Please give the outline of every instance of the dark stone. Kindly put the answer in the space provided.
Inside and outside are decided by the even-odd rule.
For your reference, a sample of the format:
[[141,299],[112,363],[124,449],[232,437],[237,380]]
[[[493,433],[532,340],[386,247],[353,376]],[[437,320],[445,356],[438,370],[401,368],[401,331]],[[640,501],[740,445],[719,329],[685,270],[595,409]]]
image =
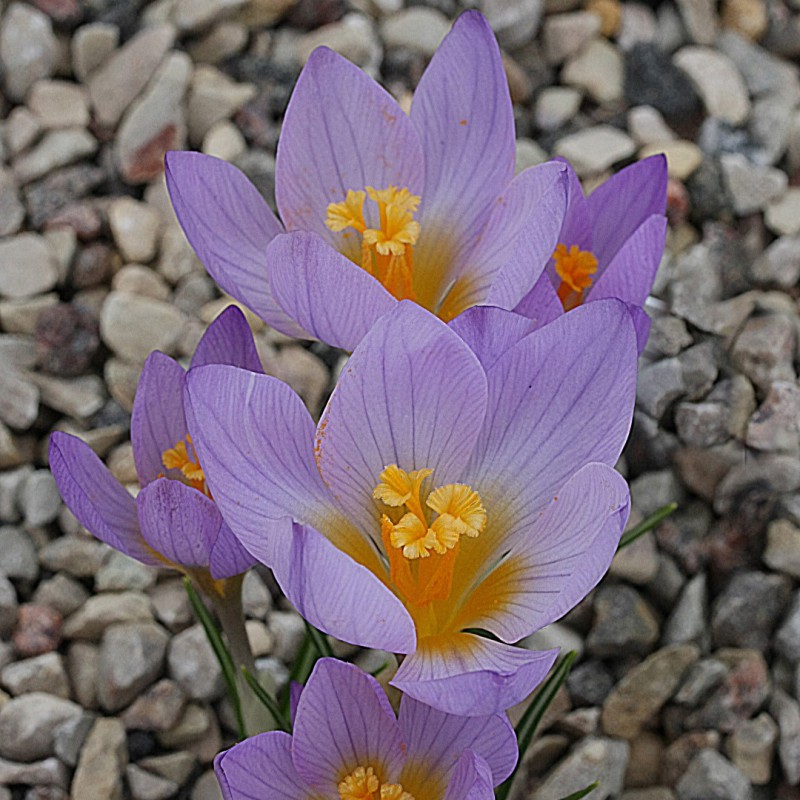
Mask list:
[[285,19],[287,25],[309,31],[337,21],[343,17],[347,6],[344,0],[298,0],[292,8]]
[[91,164],[82,163],[51,172],[44,178],[25,187],[23,192],[32,227],[37,228],[41,226],[58,212],[75,201],[84,197],[104,181],[105,175],[103,170]]
[[702,107],[699,99],[688,77],[672,63],[670,56],[651,43],[635,44],[626,55],[624,87],[625,96],[631,105],[650,105],[657,109],[670,121],[684,123],[689,119],[701,113]]
[[50,17],[56,28],[70,30],[77,26],[81,21],[83,17],[83,10],[78,0],[30,0],[31,4]]
[[614,678],[601,661],[593,659],[580,664],[572,670],[567,680],[567,687],[574,706],[601,706],[614,685]]
[[68,377],[82,374],[87,371],[100,344],[98,320],[94,314],[84,308],[64,303],[44,309],[38,318],[35,330],[35,338],[38,358],[41,369],[54,375]]
[[113,248],[103,243],[95,242],[79,250],[72,267],[71,278],[72,285],[76,289],[82,289],[91,288],[105,283],[111,276],[114,254]]
[[595,616],[593,624],[586,641],[587,651],[593,655],[600,657],[618,657],[626,655],[644,655],[652,650],[659,637],[659,621],[649,604],[631,587],[622,584],[612,585],[603,586],[598,590],[594,606]]
[[704,158],[700,165],[686,180],[686,187],[689,193],[690,207],[690,219],[699,225],[709,220],[730,218],[733,214],[732,204],[727,188],[723,179],[721,168],[717,160],[710,158]]
[[158,747],[156,738],[154,733],[142,730],[131,730],[127,732],[127,744],[129,759],[130,762],[135,762],[141,759],[154,754]]

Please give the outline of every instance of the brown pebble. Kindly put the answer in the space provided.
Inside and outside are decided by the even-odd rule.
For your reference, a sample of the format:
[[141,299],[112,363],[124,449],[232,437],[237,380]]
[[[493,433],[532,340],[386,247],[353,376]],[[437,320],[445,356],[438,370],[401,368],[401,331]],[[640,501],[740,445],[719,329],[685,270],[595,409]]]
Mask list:
[[98,318],[85,308],[63,303],[44,310],[38,318],[34,334],[36,343],[38,360],[42,370],[54,375],[65,377],[76,376],[86,372],[100,344]]
[[24,604],[19,607],[17,622],[12,637],[12,642],[17,653],[23,657],[30,657],[53,651],[59,646],[61,639],[62,616],[56,611],[46,606],[31,604]]

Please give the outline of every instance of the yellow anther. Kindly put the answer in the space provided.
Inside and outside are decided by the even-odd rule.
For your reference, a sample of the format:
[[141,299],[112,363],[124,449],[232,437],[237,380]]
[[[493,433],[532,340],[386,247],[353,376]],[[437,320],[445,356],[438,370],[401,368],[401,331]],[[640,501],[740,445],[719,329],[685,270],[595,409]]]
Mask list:
[[387,189],[377,190],[372,187],[366,187],[370,199],[379,204],[391,205],[401,210],[411,214],[415,213],[418,209],[421,200],[420,196],[414,195],[406,188],[399,188],[391,186]]
[[186,439],[176,443],[174,447],[165,450],[162,454],[162,463],[166,469],[178,469],[189,482],[192,487],[210,496],[206,486],[204,472],[200,464],[193,446],[191,436],[187,434]]
[[412,513],[406,513],[392,529],[390,539],[392,546],[396,548],[402,548],[404,556],[409,559],[424,558],[431,556],[429,550],[437,547],[437,537],[434,531],[428,527],[425,521]]
[[480,496],[466,484],[449,484],[432,491],[427,500],[427,506],[441,515],[440,519],[447,518],[453,518],[460,533],[472,537],[476,537],[484,530],[486,523],[486,511],[481,502]]
[[375,800],[375,794],[379,792],[380,783],[372,767],[365,768],[360,765],[338,785],[338,789],[340,800]]
[[357,191],[349,190],[344,202],[330,204],[327,209],[326,227],[335,232],[339,232],[349,228],[353,228],[362,234],[366,227],[363,215],[363,206],[366,195],[364,191]]
[[400,784],[382,784],[380,791],[380,800],[414,800],[413,796],[410,793],[406,792]]
[[387,505],[394,507],[399,507],[407,503],[413,495],[418,495],[423,480],[432,474],[432,470],[424,469],[408,472],[401,469],[396,465],[389,465],[379,476],[381,481],[373,491],[374,499],[379,500]]

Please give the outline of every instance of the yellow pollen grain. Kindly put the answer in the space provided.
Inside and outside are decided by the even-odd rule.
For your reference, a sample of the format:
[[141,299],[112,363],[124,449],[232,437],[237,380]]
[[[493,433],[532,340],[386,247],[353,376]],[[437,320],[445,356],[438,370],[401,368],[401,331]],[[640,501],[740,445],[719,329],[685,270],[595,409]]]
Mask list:
[[359,766],[349,775],[344,778],[338,785],[339,800],[414,800],[413,796],[404,790],[401,784],[381,784],[372,767]]
[[556,272],[564,284],[574,291],[581,292],[592,285],[592,276],[597,272],[598,264],[597,258],[589,251],[582,250],[576,245],[572,245],[568,250],[565,244],[559,243],[553,255]]

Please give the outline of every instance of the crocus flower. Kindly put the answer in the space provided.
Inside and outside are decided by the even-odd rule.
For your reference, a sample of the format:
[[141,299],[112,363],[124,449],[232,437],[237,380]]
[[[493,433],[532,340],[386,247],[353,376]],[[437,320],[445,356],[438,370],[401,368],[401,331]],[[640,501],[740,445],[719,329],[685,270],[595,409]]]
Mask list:
[[[131,435],[135,464],[142,489],[135,499],[120,485],[88,445],[75,436],[60,432],[52,433],[49,452],[50,467],[65,503],[80,521],[95,537],[147,565],[171,567],[191,577],[210,597],[227,595],[231,590],[227,579],[240,575],[255,563],[226,526],[207,486],[184,413],[183,392],[186,375],[180,364],[162,353],[154,352],[146,360],[137,390],[131,422]],[[249,328],[240,310],[230,306],[209,327],[197,347],[190,367],[213,364],[227,364],[262,372]]]
[[491,302],[544,322],[587,302],[609,298],[621,299],[633,306],[640,352],[644,347],[649,331],[649,317],[641,310],[652,287],[664,248],[667,221],[665,215],[667,184],[667,169],[665,156],[655,155],[625,168],[598,187],[587,198],[573,169],[568,164],[568,206],[556,247],[540,278],[530,291],[524,287],[532,272],[541,269],[542,262],[529,254],[524,235],[515,242],[510,259],[493,287]]
[[443,800],[493,800],[493,788],[511,774],[517,759],[517,746],[513,730],[504,716],[496,715],[468,718],[448,715],[404,696],[397,717],[377,681],[353,665],[331,659],[319,660],[298,702],[293,735],[275,731],[248,739],[216,757],[215,768],[225,800],[249,800],[254,797],[275,800]]
[[437,51],[417,88],[408,116],[386,91],[351,63],[325,47],[315,50],[302,72],[286,112],[276,162],[276,199],[283,226],[246,178],[232,166],[197,153],[167,153],[166,180],[177,217],[202,262],[219,285],[276,328],[292,336],[316,338],[351,351],[378,318],[402,299],[411,299],[446,321],[490,297],[492,283],[504,268],[516,239],[526,231],[526,258],[540,265],[535,273],[522,277],[521,293],[528,292],[554,250],[566,206],[565,166],[555,162],[528,169],[514,179],[515,141],[513,111],[499,48],[485,18],[471,10],[459,17]]
[[[452,714],[491,714],[523,699],[546,673],[556,656],[510,646],[563,614],[586,595],[607,569],[629,512],[626,482],[613,469],[629,430],[636,384],[636,341],[630,314],[624,302],[610,300],[586,305],[527,335],[531,321],[496,308],[476,308],[458,318],[455,330],[415,304],[404,300],[379,320],[355,350],[316,428],[297,394],[279,380],[219,365],[193,371],[187,380],[188,408],[199,452],[227,521],[248,551],[272,568],[286,596],[313,625],[345,641],[406,655],[392,683],[416,699]],[[274,523],[287,514],[294,522]]]

